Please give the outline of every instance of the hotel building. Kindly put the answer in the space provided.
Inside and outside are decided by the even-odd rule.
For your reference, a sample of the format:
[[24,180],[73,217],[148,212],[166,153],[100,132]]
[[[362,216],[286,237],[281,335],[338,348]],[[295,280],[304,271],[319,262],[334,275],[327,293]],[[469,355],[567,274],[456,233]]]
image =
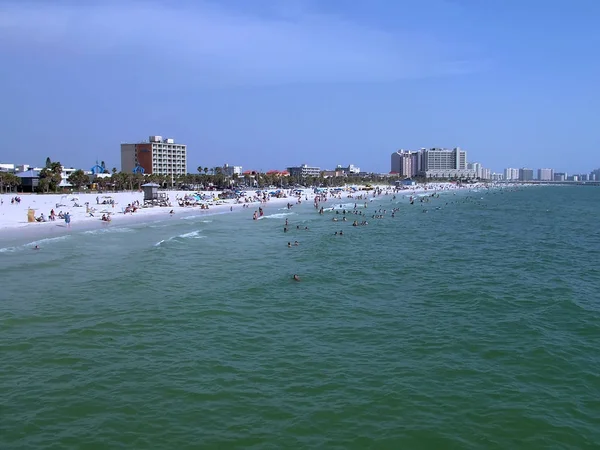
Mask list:
[[508,181],[514,180],[518,180],[519,178],[519,169],[515,168],[507,168],[505,169],[504,170],[504,179]]
[[421,167],[421,152],[400,150],[391,154],[391,172],[396,173],[404,177],[413,177],[418,175]]
[[294,167],[288,167],[287,170],[292,177],[302,177],[311,176],[316,177],[320,176],[321,169],[318,167],[311,167],[305,164]]
[[553,181],[554,179],[554,173],[553,169],[549,169],[545,168],[546,169],[538,169],[538,180],[543,181]]
[[121,144],[121,170],[124,172],[132,172],[142,167],[144,174],[154,174],[176,176],[187,174],[187,147],[185,144],[175,143],[173,139],[164,139],[160,136],[150,136],[148,142],[132,143],[134,144],[126,143]]
[[422,149],[416,152],[406,151],[402,150],[395,152],[391,155],[391,172],[400,174],[401,176],[410,177],[419,175],[428,178],[474,178],[476,174],[475,170],[467,167],[467,158],[466,151],[456,148],[451,150],[438,148]]
[[533,169],[524,168],[520,168],[522,169],[519,169],[519,181],[532,181],[533,179]]
[[421,168],[419,174],[428,178],[475,178],[475,170],[467,168],[467,155],[465,151],[457,147],[451,150],[438,148],[426,149],[421,150]]

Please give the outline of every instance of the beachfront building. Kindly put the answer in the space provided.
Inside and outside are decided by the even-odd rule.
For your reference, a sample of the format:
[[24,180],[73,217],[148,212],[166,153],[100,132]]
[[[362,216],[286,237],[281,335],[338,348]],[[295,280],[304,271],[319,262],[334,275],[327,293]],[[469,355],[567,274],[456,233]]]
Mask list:
[[21,179],[21,184],[18,189],[22,192],[35,192],[35,191],[39,185],[40,177],[39,178],[40,170],[33,169],[29,169],[22,172],[16,173],[16,176]]
[[335,170],[336,171],[340,171],[347,175],[357,175],[361,172],[359,167],[355,166],[351,164],[345,167],[338,164]]
[[310,176],[317,177],[320,175],[321,169],[318,167],[313,167],[303,164],[304,165],[293,167],[288,167],[287,170],[291,177],[299,178]]
[[521,181],[532,181],[533,179],[533,169],[524,168],[520,168],[522,169],[519,169],[519,176],[518,180]]
[[412,177],[417,176],[421,169],[421,151],[407,151],[401,149],[391,154],[391,172],[399,175],[403,177]]
[[228,164],[224,164],[222,168],[223,175],[227,176],[232,177],[235,175],[242,176],[243,173],[242,166],[231,166]]
[[558,172],[559,173],[554,173],[553,177],[553,181],[565,181],[567,177],[567,174]]
[[321,172],[323,178],[334,178],[343,177],[347,176],[340,166],[337,166],[339,167],[333,170],[325,170]]
[[505,169],[504,170],[504,179],[507,181],[511,181],[518,180],[519,178],[519,169],[515,168],[507,168]]
[[538,177],[537,177],[539,181],[553,181],[554,177],[554,173],[553,169],[544,168],[542,169],[538,169]]
[[483,174],[483,167],[481,163],[473,162],[475,163],[467,163],[467,169],[473,170],[475,173],[475,177],[479,179],[484,179]]
[[187,147],[185,144],[175,143],[174,139],[164,139],[160,136],[150,136],[148,142],[130,143],[121,143],[121,171],[130,173],[134,172],[138,173],[151,174],[168,175],[172,178],[187,174]]
[[13,173],[14,174],[16,169],[14,164],[6,163],[0,163],[0,172],[11,173]]
[[421,168],[419,175],[429,178],[476,178],[475,170],[467,168],[467,156],[465,151],[457,147],[451,150],[441,148],[421,149]]

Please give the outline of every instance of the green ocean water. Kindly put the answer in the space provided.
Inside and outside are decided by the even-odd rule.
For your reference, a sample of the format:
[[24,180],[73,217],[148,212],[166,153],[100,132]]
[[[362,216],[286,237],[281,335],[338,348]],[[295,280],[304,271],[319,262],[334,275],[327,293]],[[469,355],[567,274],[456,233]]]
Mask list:
[[[348,222],[333,222],[334,212],[319,215],[308,201],[289,210],[268,204],[265,220],[251,221],[252,209],[217,215],[193,214],[149,223],[82,231],[74,228],[36,241],[42,250],[32,252],[33,239],[0,237],[0,449],[270,449],[289,448],[374,449],[591,449],[600,447],[600,189],[592,187],[538,187],[448,194],[411,206],[405,197],[380,196],[367,204],[368,226],[352,227],[353,214]],[[382,219],[371,219],[376,209],[388,210]],[[393,219],[389,213],[393,207],[401,208]],[[287,217],[291,231],[282,232]],[[335,201],[353,207],[353,200]],[[290,280],[296,272],[302,282]]]

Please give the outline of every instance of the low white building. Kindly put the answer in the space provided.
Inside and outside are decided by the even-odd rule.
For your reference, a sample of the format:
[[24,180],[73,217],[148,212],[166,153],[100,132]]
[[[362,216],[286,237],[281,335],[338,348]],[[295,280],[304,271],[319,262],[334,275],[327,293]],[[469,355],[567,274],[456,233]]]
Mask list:
[[318,167],[312,167],[305,164],[300,166],[288,167],[287,169],[291,177],[295,177],[318,176],[320,175],[321,169]]
[[6,163],[0,163],[0,172],[2,172],[15,173],[16,169],[15,165],[14,164]]
[[231,166],[228,164],[224,164],[222,170],[223,168],[223,174],[227,176],[231,176],[235,175],[242,176],[243,173],[242,166]]

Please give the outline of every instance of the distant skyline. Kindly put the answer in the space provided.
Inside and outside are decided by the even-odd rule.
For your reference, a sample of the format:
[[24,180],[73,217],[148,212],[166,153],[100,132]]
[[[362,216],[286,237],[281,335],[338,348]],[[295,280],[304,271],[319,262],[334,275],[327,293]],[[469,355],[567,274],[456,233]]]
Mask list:
[[479,162],[497,173],[508,167],[552,168],[559,172],[586,173],[600,166],[598,122],[600,60],[595,57],[600,41],[596,20],[600,15],[600,3],[590,0],[567,1],[381,0],[347,2],[342,0],[292,0],[150,1],[0,0],[0,93],[2,97],[0,161],[43,165],[47,155],[69,166],[91,167],[96,159],[105,161],[107,167],[120,167],[120,143],[143,140],[156,133],[188,145],[188,170],[193,173],[197,166],[237,165],[266,171],[304,163],[325,168],[354,164],[367,171],[388,172],[390,154],[401,148],[460,147],[466,150],[469,162]]

